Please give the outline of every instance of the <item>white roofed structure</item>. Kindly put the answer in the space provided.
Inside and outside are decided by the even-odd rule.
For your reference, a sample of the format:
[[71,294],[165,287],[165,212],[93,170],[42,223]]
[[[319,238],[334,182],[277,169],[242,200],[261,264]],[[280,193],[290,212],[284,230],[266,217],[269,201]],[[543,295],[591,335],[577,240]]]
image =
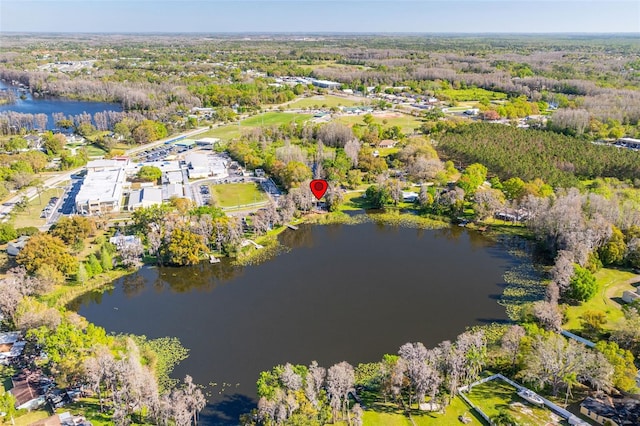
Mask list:
[[125,171],[124,167],[113,169],[106,169],[106,164],[104,169],[100,170],[102,166],[94,168],[93,170],[89,169],[75,200],[76,209],[77,213],[84,215],[96,215],[111,212],[116,212],[120,210],[120,204],[123,194],[123,188],[125,181]]

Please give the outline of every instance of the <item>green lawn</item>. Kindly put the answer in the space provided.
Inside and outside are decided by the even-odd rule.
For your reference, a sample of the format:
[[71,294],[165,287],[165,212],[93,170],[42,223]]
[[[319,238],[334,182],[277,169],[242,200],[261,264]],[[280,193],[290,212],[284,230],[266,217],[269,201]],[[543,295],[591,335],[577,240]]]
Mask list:
[[633,290],[636,288],[628,283],[630,279],[636,277],[634,273],[614,269],[604,268],[595,274],[598,286],[598,292],[592,299],[578,306],[569,306],[566,311],[567,322],[564,326],[565,329],[572,331],[578,331],[581,329],[579,317],[586,311],[603,311],[607,316],[608,322],[605,328],[614,328],[616,322],[623,318],[623,314],[618,302],[625,290]]
[[245,130],[252,128],[264,126],[277,126],[294,122],[297,123],[302,123],[312,117],[310,114],[300,114],[280,112],[269,112],[250,117],[237,123],[219,127],[198,135],[199,138],[210,137],[215,137],[226,140],[240,137]]
[[[385,127],[399,126],[405,134],[409,134],[413,133],[415,129],[420,127],[422,125],[422,121],[420,118],[408,115],[397,113],[389,113],[389,116],[373,115],[375,123],[379,124]],[[336,121],[346,124],[364,124],[363,115],[344,115],[336,118]]]
[[321,95],[305,98],[299,99],[287,105],[287,108],[293,109],[312,108],[316,108],[323,107],[328,108],[342,106],[353,106],[365,104],[365,98],[361,102],[336,96],[328,95],[323,96]]
[[211,185],[211,189],[219,206],[222,207],[229,207],[267,201],[267,196],[256,183],[233,183],[231,184],[221,184]]
[[474,387],[467,395],[470,401],[483,411],[487,415],[492,418],[504,410],[514,417],[518,421],[518,425],[525,426],[534,426],[550,424],[567,424],[545,407],[537,407],[527,402],[518,396],[516,388],[501,380],[497,379],[479,385]]
[[90,144],[86,146],[87,154],[90,156],[104,156],[107,152],[103,149],[94,144]]
[[[48,411],[44,410],[35,410],[15,418],[14,423],[15,426],[27,426],[37,421],[48,418],[50,415]],[[4,424],[11,424],[10,420],[5,422]]]
[[12,222],[16,228],[31,226],[35,226],[37,227],[45,225],[46,221],[40,218],[43,209],[48,203],[51,197],[62,195],[62,189],[51,188],[42,192],[41,196],[37,196],[27,204],[29,206],[22,211],[18,211],[16,206],[13,210],[12,217]]
[[[65,406],[57,410],[58,414],[69,411],[71,414],[78,415],[82,415],[95,426],[106,426],[113,425],[110,414],[101,413],[99,403],[97,398],[81,398],[79,401]],[[137,423],[135,422],[131,425],[144,425],[148,423]]]
[[[474,415],[474,413],[461,398],[455,397],[452,402],[446,409],[444,415],[436,412],[430,413],[425,413],[419,412],[416,407],[412,411],[412,419],[415,425],[420,426],[451,426],[463,424],[457,419],[461,415],[465,415],[473,420],[468,425],[481,425],[485,424],[479,416]],[[364,426],[411,426],[412,424],[407,415],[394,404],[379,402],[368,406],[364,413],[363,422]]]
[[476,101],[485,98],[491,100],[507,99],[506,93],[490,91],[479,88],[469,88],[467,89],[445,89],[436,91],[436,96],[440,99],[448,99],[452,101]]

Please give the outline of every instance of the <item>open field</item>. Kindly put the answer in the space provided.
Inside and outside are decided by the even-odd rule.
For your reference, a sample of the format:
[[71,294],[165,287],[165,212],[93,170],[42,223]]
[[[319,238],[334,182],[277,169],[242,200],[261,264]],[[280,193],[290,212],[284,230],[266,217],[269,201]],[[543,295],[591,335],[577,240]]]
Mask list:
[[[35,411],[27,412],[25,414],[15,418],[13,423],[15,426],[27,426],[37,421],[45,419],[51,415],[45,410],[37,410]],[[3,424],[12,424],[12,423],[7,421]]]
[[[476,417],[472,411],[461,398],[455,397],[447,408],[444,414],[435,412],[431,413],[424,413],[417,410],[417,406],[412,409],[411,417],[415,426],[434,426],[439,425],[448,426],[461,425],[458,416],[465,415],[472,420],[468,425],[483,425],[484,423],[480,417]],[[386,403],[382,401],[377,401],[372,403],[365,403],[368,409],[364,411],[363,424],[367,426],[411,426],[412,424],[406,413],[399,409],[396,404]]]
[[102,156],[106,154],[107,152],[101,148],[94,144],[90,144],[86,146],[87,154],[90,156]]
[[476,101],[485,98],[489,100],[495,100],[506,99],[507,95],[504,93],[491,91],[480,88],[470,88],[468,89],[444,89],[436,91],[436,96],[440,99],[445,99],[458,102],[465,101]]
[[500,380],[494,380],[475,386],[467,395],[468,399],[484,412],[488,416],[492,418],[498,415],[501,411],[505,411],[516,419],[518,425],[525,426],[554,425],[564,425],[568,424],[562,418],[552,413],[548,408],[534,406],[518,396],[516,388]]
[[[385,127],[399,126],[405,134],[410,134],[422,125],[422,120],[416,117],[399,113],[390,112],[384,115],[378,114],[373,114],[374,123],[379,124]],[[336,121],[349,125],[358,124],[364,125],[363,119],[364,115],[343,115],[336,118]]]
[[287,105],[287,108],[293,109],[310,108],[316,108],[323,107],[328,108],[342,106],[351,106],[367,104],[368,102],[363,97],[362,101],[358,101],[342,97],[327,95],[319,95],[300,99],[299,99]]
[[629,280],[638,276],[630,272],[607,268],[603,268],[595,274],[598,286],[598,292],[590,301],[582,303],[580,306],[569,306],[566,311],[567,322],[563,327],[570,331],[578,331],[581,329],[580,322],[580,316],[588,311],[600,311],[605,313],[608,321],[605,327],[610,329],[614,327],[616,322],[623,318],[621,307],[618,301],[622,303],[620,299],[625,290],[635,290],[634,286],[629,284]]
[[218,184],[210,186],[215,199],[220,207],[230,207],[261,202],[267,200],[267,196],[256,183],[234,183],[230,184]]
[[40,215],[44,207],[46,207],[50,199],[55,196],[60,196],[62,193],[62,189],[52,188],[42,192],[41,196],[37,196],[29,202],[27,207],[22,211],[18,211],[17,207],[13,209],[12,218],[13,225],[17,228],[31,226],[39,227],[45,225],[46,221],[40,218]]
[[302,123],[312,117],[308,114],[301,114],[278,112],[269,112],[250,117],[237,123],[219,127],[198,135],[198,138],[211,137],[216,137],[225,140],[237,138],[241,136],[244,130],[257,127],[266,126],[277,126],[294,122],[297,123]]

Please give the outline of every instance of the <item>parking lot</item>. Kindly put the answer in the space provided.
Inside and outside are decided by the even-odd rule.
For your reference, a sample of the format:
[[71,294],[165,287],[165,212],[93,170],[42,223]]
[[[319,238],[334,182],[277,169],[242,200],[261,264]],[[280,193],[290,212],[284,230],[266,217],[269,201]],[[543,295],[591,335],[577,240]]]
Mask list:
[[43,209],[40,215],[40,218],[47,218],[51,216],[55,209],[55,207],[59,199],[58,197],[52,197],[49,201],[48,205]]
[[139,153],[136,157],[137,161],[149,162],[158,161],[163,161],[168,156],[174,154],[179,154],[187,151],[188,149],[184,147],[178,147],[172,144],[165,144]]

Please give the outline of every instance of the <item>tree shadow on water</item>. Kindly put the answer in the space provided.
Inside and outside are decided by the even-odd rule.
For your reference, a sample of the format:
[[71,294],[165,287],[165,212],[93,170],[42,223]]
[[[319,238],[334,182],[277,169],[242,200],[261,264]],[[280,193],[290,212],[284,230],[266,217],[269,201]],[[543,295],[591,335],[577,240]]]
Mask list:
[[223,399],[209,403],[201,413],[200,418],[199,425],[215,426],[240,425],[239,417],[243,414],[250,413],[250,411],[256,407],[257,403],[254,399],[242,394],[235,394],[231,395],[226,395]]

